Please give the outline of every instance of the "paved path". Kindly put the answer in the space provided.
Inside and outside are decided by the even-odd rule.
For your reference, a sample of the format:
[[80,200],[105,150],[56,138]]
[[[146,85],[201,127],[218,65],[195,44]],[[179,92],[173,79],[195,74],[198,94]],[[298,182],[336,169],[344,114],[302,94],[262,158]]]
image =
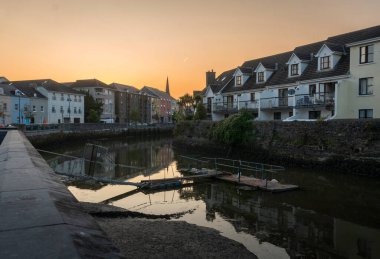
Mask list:
[[16,130],[9,131],[0,145],[0,258],[121,258],[120,254],[96,223],[92,217],[82,211],[80,205],[73,196],[59,180],[45,161],[34,148],[22,133]]

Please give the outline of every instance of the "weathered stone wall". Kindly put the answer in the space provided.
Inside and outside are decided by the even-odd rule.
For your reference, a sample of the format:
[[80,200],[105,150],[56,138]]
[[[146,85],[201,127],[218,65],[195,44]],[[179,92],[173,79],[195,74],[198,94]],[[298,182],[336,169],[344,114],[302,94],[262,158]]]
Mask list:
[[83,211],[80,205],[74,197],[60,181],[58,177],[21,132],[16,130],[10,130],[6,135],[0,147],[0,258],[122,258],[120,254],[92,217]]
[[[380,120],[337,120],[333,121],[298,122],[258,121],[253,122],[254,126],[253,132],[254,136],[252,143],[244,143],[238,147],[231,147],[236,151],[240,151],[242,156],[247,156],[247,152],[259,159],[279,159],[288,163],[294,163],[304,165],[312,165],[316,164],[332,166],[337,169],[346,169],[353,165],[358,173],[363,173],[371,175],[380,175]],[[212,141],[209,136],[209,130],[215,122],[205,121],[200,122],[186,121],[178,123],[174,132],[177,143],[186,144],[193,146],[197,146],[227,148]],[[371,172],[367,173],[369,167]]]

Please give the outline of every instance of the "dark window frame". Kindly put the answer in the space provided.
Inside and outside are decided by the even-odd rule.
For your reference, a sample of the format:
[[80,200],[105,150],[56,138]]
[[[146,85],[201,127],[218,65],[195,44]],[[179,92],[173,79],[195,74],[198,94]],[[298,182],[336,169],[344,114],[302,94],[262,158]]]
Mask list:
[[331,68],[330,63],[330,56],[323,56],[325,57],[321,57],[320,60],[320,70],[324,70],[329,69]]
[[251,102],[252,102],[256,101],[255,97],[255,93],[253,92],[254,93],[250,93],[250,98]]
[[237,86],[241,86],[242,84],[242,77],[240,76],[236,76],[236,84]]
[[282,118],[282,113],[280,112],[274,112],[273,115],[273,119],[276,120],[281,120]]
[[[373,117],[373,109],[359,109],[359,119],[372,119]],[[372,114],[369,114],[370,113]]]
[[308,115],[309,119],[317,119],[321,118],[321,111],[317,110],[318,111],[309,111]]
[[[359,48],[360,53],[359,54],[359,64],[363,64],[372,63],[374,62],[374,45],[373,44],[369,45],[363,46]],[[372,50],[370,50],[370,48],[372,45]]]
[[[369,77],[365,78],[360,78],[359,81],[359,95],[363,96],[366,95],[373,95],[373,77]],[[372,81],[372,83],[370,85],[369,80],[370,78]]]
[[257,74],[258,78],[258,82],[260,83],[264,82],[264,72],[258,72]]
[[290,71],[291,69],[290,74],[292,76],[298,76],[299,74],[299,64],[291,64]]

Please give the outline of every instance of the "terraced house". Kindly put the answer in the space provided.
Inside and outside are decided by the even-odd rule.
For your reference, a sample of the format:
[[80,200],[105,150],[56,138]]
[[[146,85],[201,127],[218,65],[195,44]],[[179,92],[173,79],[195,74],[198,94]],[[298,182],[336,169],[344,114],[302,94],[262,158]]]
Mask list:
[[224,72],[216,78],[214,71],[206,73],[206,87],[203,93],[205,105],[212,120],[220,120],[241,110],[249,111],[259,120],[284,120],[289,121],[298,120],[376,118],[380,118],[380,101],[378,96],[380,92],[380,25],[370,28],[330,37],[323,41],[297,47],[291,51],[244,62],[241,66]]

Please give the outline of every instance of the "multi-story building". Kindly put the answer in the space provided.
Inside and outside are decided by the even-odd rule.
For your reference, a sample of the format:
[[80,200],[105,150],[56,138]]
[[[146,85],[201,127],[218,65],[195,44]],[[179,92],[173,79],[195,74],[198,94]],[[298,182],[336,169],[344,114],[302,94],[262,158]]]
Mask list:
[[[68,87],[53,80],[49,79],[44,79],[41,80],[12,81],[11,85],[18,89],[24,89],[24,91],[32,94],[33,103],[29,104],[31,107],[29,112],[36,115],[34,118],[34,123],[47,123],[51,124],[58,123],[84,123],[84,94]],[[43,110],[37,100],[39,95],[41,95],[47,98],[47,107]],[[41,121],[41,114],[45,114],[46,117]],[[35,113],[33,110],[33,105],[35,109]],[[39,114],[37,117],[37,109]]]
[[100,116],[100,121],[107,123],[113,123],[115,120],[115,95],[116,89],[113,85],[108,85],[96,79],[88,79],[86,80],[78,80],[75,82],[70,84],[71,88],[88,92],[95,100],[103,104],[103,110]]
[[11,114],[11,98],[10,94],[8,90],[9,85],[0,83],[0,126],[2,127],[12,123]]
[[176,100],[167,93],[152,87],[144,86],[141,90],[141,92],[146,94],[152,97],[152,122],[159,123],[168,123],[172,122],[172,117],[176,106],[173,105],[173,103],[176,103]]
[[204,91],[204,102],[213,120],[219,120],[244,109],[250,112],[259,120],[297,120],[373,118],[380,118],[380,103],[376,97],[376,93],[380,91],[380,26],[365,29],[327,38],[326,40],[296,47],[293,51],[247,61],[237,68],[224,72],[213,81],[212,75],[207,75],[207,81],[211,80]]
[[145,93],[141,92],[135,87],[121,84],[114,83],[110,84],[117,89],[115,93],[115,108],[116,122],[123,123],[151,123],[152,97]]

